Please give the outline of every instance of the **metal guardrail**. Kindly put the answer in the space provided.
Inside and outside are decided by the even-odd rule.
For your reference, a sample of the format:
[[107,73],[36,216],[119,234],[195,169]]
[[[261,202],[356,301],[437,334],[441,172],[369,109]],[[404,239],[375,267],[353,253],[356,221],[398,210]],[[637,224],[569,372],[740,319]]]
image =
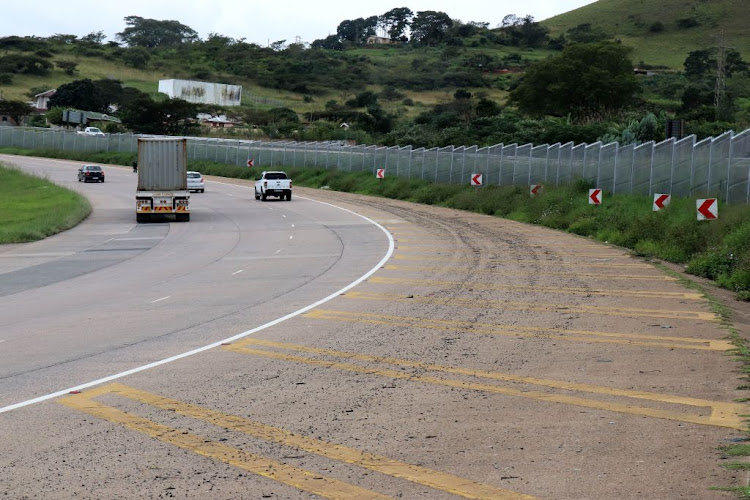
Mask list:
[[[188,138],[188,154],[190,159],[202,159],[244,167],[251,158],[256,170],[290,167],[338,169],[345,171],[370,171],[374,175],[377,169],[385,168],[388,176],[392,175],[444,183],[469,184],[471,174],[482,173],[487,185],[563,185],[584,179],[613,194],[642,194],[666,193],[683,197],[716,197],[728,203],[750,203],[750,129],[736,134],[732,130],[719,136],[697,141],[695,136],[637,145],[621,145],[614,143],[532,145],[454,146],[427,149],[408,146],[384,146],[350,145],[343,141],[309,142],[270,142],[205,138]],[[109,134],[104,137],[86,136],[72,132],[38,128],[0,127],[0,146],[36,149],[57,149],[79,151],[103,151],[136,152],[138,134]]]

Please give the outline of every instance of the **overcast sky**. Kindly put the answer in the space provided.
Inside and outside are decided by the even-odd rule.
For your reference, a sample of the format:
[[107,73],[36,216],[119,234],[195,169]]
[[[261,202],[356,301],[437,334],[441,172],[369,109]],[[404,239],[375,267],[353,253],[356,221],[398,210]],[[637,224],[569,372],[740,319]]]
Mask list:
[[371,0],[367,2],[336,0],[294,0],[285,2],[242,0],[127,0],[121,1],[99,0],[37,0],[27,4],[17,0],[2,0],[0,11],[0,36],[14,35],[47,37],[56,34],[72,34],[80,37],[101,30],[107,37],[105,41],[115,41],[115,35],[126,27],[124,18],[131,15],[158,20],[175,20],[195,30],[201,39],[206,39],[210,32],[264,46],[280,40],[293,44],[299,36],[301,42],[309,43],[335,33],[338,25],[341,21],[380,15],[394,8],[407,7],[413,11],[439,11],[463,22],[487,22],[491,28],[496,27],[508,13],[522,17],[529,14],[539,21],[594,2],[596,0],[526,0],[522,2],[511,2],[480,0]]

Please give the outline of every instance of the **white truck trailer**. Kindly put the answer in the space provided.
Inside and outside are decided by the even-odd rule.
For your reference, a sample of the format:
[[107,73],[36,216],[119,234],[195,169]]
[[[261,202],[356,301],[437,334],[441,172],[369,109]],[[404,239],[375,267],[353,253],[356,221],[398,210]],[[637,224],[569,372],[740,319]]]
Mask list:
[[176,221],[189,221],[190,217],[189,202],[189,193],[187,185],[187,138],[138,138],[138,181],[136,195],[136,222],[145,222],[150,220],[155,216],[169,215],[174,214]]

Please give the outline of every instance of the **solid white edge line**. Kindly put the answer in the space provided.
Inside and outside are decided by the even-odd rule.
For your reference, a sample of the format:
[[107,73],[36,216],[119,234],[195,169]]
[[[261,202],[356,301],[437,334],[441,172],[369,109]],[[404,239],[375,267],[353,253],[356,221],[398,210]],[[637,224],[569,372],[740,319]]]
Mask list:
[[155,303],[165,300],[171,297],[172,296],[167,296],[151,301],[152,304]]
[[227,338],[193,350],[112,375],[42,396],[0,408],[0,413],[10,411],[66,395],[73,391],[78,391],[102,384],[143,371],[191,356],[243,338],[302,314],[315,308],[350,290],[369,278],[389,260],[394,250],[395,243],[391,234],[381,225],[369,218],[354,211],[331,204],[307,198],[299,197],[298,198],[329,206],[355,215],[374,225],[387,235],[389,242],[388,251],[378,264],[365,274],[353,282],[341,289],[312,304],[262,325]]

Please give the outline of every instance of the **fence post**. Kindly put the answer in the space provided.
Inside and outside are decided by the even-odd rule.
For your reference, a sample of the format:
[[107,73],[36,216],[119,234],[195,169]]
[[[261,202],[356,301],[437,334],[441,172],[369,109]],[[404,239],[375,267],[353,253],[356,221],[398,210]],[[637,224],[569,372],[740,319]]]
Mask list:
[[651,149],[650,175],[649,176],[649,196],[652,195],[653,173],[654,164],[655,158],[655,142],[652,142]]
[[731,166],[733,154],[734,144],[734,133],[730,131],[729,146],[729,151],[727,165],[727,184],[725,202],[730,203],[729,195],[730,191],[731,170]]

